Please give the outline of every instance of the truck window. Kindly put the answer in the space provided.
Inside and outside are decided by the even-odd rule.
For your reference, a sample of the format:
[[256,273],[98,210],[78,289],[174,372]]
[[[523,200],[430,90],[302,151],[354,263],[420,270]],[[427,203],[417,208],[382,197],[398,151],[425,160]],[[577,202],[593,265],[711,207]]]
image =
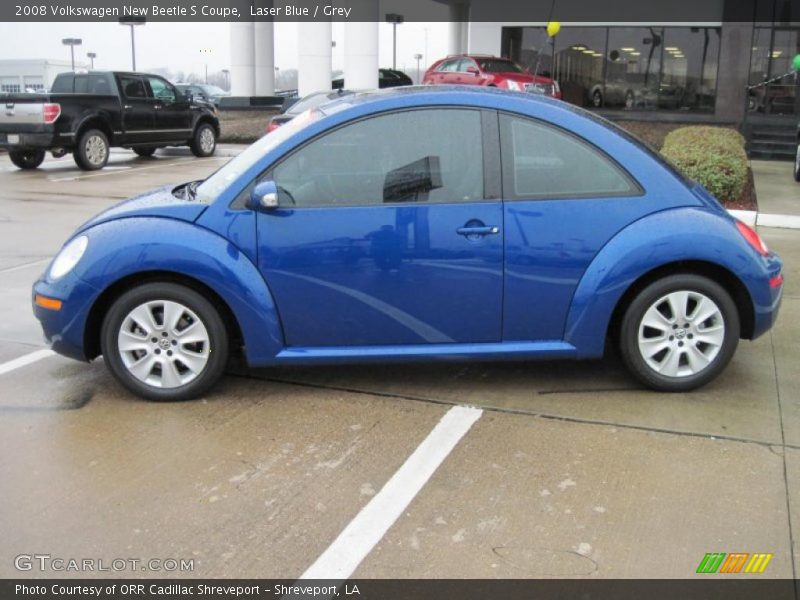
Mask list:
[[156,77],[147,77],[149,82],[153,97],[169,102],[174,102],[176,98],[176,95],[173,87],[163,79]]
[[73,91],[77,94],[84,94],[88,93],[88,76],[84,75],[76,75],[74,78],[74,86]]
[[51,89],[51,93],[73,93],[73,74],[69,73],[64,73],[56,76]]
[[138,77],[126,76],[120,76],[119,80],[121,89],[124,95],[128,98],[146,98],[147,96],[146,90],[144,86],[144,82]]

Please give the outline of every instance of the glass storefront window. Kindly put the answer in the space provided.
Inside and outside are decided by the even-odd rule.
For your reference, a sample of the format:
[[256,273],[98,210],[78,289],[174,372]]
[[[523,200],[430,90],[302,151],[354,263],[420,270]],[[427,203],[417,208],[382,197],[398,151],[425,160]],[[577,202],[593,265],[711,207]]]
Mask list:
[[720,27],[563,27],[553,44],[544,34],[543,27],[508,27],[503,31],[503,53],[533,72],[538,67],[538,73],[554,76],[560,83],[564,100],[578,105],[601,108],[633,110],[713,111],[717,84],[717,70],[720,47]]
[[800,114],[800,95],[798,95],[798,76],[792,72],[792,58],[800,52],[800,26],[776,26],[774,27],[756,27],[754,31],[749,78],[748,101],[748,111],[756,113],[780,115]]

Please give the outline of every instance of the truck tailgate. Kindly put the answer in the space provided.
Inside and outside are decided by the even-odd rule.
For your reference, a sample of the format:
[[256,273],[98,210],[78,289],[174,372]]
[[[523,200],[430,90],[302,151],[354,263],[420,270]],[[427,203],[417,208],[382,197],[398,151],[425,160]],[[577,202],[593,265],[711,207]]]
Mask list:
[[37,98],[35,102],[17,102],[12,99],[2,99],[0,105],[0,130],[6,125],[41,125],[45,122],[43,112],[46,99]]

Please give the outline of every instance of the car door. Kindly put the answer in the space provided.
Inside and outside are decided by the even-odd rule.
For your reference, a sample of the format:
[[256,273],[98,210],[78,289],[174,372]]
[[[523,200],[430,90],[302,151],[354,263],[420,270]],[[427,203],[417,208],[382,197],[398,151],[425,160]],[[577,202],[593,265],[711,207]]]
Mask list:
[[641,187],[616,161],[590,142],[554,125],[520,116],[500,113],[505,233],[505,261],[503,340],[559,340],[564,338],[564,328],[574,291],[587,268],[601,248],[623,227],[653,210]]
[[155,137],[155,101],[150,95],[143,77],[133,74],[121,74],[117,78],[119,88],[122,113],[122,122],[125,143],[139,143],[152,141]]
[[189,104],[183,95],[179,95],[174,86],[161,77],[155,76],[147,76],[146,78],[151,94],[156,101],[154,105],[155,111],[155,127],[159,139],[165,141],[178,141],[187,139],[191,136],[193,114],[189,109]]
[[483,151],[482,128],[496,121],[496,113],[451,108],[432,108],[386,113],[350,123],[322,135],[280,161],[263,177],[272,178],[278,187],[279,207],[257,215],[258,261],[278,308],[287,346],[298,347],[396,345],[498,342],[501,334],[503,250],[502,204],[499,198],[499,177],[485,177],[486,160],[496,162],[497,148],[490,154]]

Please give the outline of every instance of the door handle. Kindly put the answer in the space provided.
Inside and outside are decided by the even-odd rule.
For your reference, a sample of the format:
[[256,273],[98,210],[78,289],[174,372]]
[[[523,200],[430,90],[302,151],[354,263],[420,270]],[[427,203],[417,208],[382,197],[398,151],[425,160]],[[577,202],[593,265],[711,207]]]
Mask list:
[[123,105],[123,109],[126,110],[130,110],[134,107],[131,105]]
[[152,107],[156,110],[160,110],[162,107],[162,105],[161,104],[157,104]]
[[499,228],[495,226],[465,226],[457,229],[456,231],[459,235],[472,236],[481,236],[499,234]]

